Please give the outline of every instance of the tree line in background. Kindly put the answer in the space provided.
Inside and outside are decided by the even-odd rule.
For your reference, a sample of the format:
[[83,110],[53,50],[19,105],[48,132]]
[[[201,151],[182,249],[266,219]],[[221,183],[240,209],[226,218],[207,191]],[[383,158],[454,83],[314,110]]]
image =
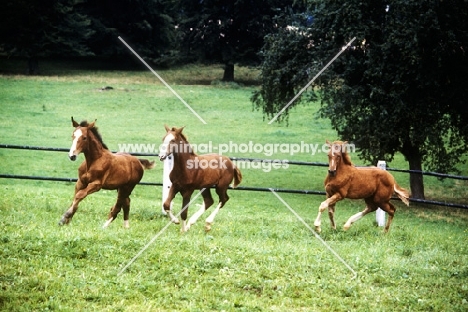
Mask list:
[[305,4],[299,1],[289,0],[284,1],[274,0],[137,0],[4,0],[0,16],[0,52],[5,55],[12,55],[30,58],[30,70],[33,74],[38,57],[72,57],[95,56],[107,59],[116,59],[129,56],[128,50],[118,39],[119,35],[148,61],[157,66],[170,66],[174,64],[202,61],[222,63],[226,66],[224,80],[234,80],[234,64],[258,65],[260,60],[258,54],[263,44],[263,37],[276,29],[276,18],[292,10],[304,10]]
[[[329,60],[353,38],[354,42],[315,82],[277,121],[288,121],[288,110],[302,102],[321,100],[320,117],[329,118],[341,139],[352,141],[359,149],[361,158],[375,164],[378,159],[390,161],[398,151],[404,155],[411,170],[431,170],[441,172],[457,172],[458,162],[465,161],[468,150],[468,111],[466,104],[468,93],[468,0],[335,0],[331,1],[307,0],[111,0],[4,0],[0,7],[0,55],[28,57],[30,73],[35,72],[38,58],[54,56],[66,57],[87,56],[118,60],[130,54],[118,39],[119,35],[147,60],[158,66],[167,66],[192,62],[215,62],[225,64],[224,80],[234,80],[234,65],[258,65],[261,70],[261,86],[250,99],[266,116],[273,117],[320,71]],[[413,198],[424,198],[423,176],[414,171],[410,176],[411,193]]]

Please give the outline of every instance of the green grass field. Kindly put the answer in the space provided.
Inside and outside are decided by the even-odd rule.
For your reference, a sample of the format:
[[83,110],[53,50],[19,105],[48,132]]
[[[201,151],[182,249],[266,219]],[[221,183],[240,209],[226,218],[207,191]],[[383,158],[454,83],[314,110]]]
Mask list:
[[[73,198],[73,183],[0,179],[0,310],[9,311],[285,311],[466,311],[468,307],[468,214],[465,210],[419,205],[405,206],[396,200],[397,212],[389,234],[384,235],[372,215],[363,218],[346,233],[341,227],[349,216],[363,209],[363,201],[344,200],[337,205],[338,231],[330,230],[327,215],[323,215],[321,238],[358,274],[356,278],[272,193],[230,190],[230,200],[218,215],[210,234],[203,231],[204,216],[183,236],[175,224],[162,231],[169,221],[161,214],[161,187],[138,185],[131,196],[130,229],[124,229],[121,215],[106,231],[101,228],[117,193],[103,190],[85,199],[69,226],[59,227],[57,223]],[[165,131],[163,125],[184,126],[190,142],[221,144],[231,141],[241,145],[251,142],[262,144],[321,143],[337,138],[328,121],[315,118],[317,104],[302,106],[292,110],[289,127],[282,124],[269,125],[260,112],[253,110],[249,98],[254,88],[249,82],[255,80],[255,71],[243,68],[236,73],[245,84],[225,84],[215,81],[223,71],[216,67],[189,67],[158,72],[205,121],[205,125],[149,72],[80,70],[70,65],[44,64],[42,76],[28,77],[13,74],[0,76],[0,144],[26,145],[70,148],[72,129],[70,118],[96,120],[105,143],[113,150],[118,150],[120,144],[160,144]],[[74,178],[82,156],[75,162],[68,161],[67,153],[0,149],[0,173]],[[291,166],[287,169],[266,171],[259,169],[244,169],[242,186],[322,190],[326,167]],[[467,183],[454,180],[439,180],[427,177],[425,183],[427,198],[465,204],[468,198]],[[281,197],[312,227],[323,196],[279,193]],[[277,153],[268,157],[262,154],[237,152],[228,156],[326,162],[325,153]],[[156,169],[146,171],[143,181],[162,182],[162,165],[158,160]],[[159,232],[159,236],[123,273],[118,274]],[[394,175],[401,186],[410,188],[407,174],[399,173]],[[388,166],[404,169],[408,166],[400,155]],[[180,211],[181,199],[177,196],[174,202],[175,212]],[[99,91],[102,86],[113,86],[111,91]],[[192,204],[189,215],[199,208]],[[459,168],[468,176],[467,166]],[[355,155],[354,163],[361,164]]]

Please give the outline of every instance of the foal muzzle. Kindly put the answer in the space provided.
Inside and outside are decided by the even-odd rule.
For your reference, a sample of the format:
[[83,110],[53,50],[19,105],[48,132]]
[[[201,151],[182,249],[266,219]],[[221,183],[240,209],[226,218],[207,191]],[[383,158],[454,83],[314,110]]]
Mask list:
[[331,176],[335,176],[336,174],[336,170],[328,170],[329,175]]
[[77,155],[69,155],[69,159],[72,161],[75,161],[77,157],[75,156]]

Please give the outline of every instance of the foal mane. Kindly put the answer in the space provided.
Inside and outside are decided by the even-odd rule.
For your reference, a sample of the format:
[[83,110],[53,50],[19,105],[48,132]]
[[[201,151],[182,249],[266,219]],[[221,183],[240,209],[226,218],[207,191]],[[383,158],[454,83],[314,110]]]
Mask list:
[[90,126],[88,122],[85,120],[80,122],[80,127],[85,127],[89,129],[94,135],[99,142],[100,142],[104,149],[108,150],[108,149],[107,145],[103,142],[101,134],[98,132],[98,128],[94,126],[92,127],[88,127]]
[[[171,131],[175,132],[178,137],[176,138],[180,138],[183,142],[183,143],[188,144],[190,148],[188,150],[190,155],[196,155],[191,146],[187,138],[183,132],[182,134],[182,129],[185,127],[180,128],[172,127]],[[184,147],[184,153],[186,149]]]
[[345,151],[343,152],[342,153],[342,158],[344,163],[351,166],[353,165],[351,159],[350,155]]

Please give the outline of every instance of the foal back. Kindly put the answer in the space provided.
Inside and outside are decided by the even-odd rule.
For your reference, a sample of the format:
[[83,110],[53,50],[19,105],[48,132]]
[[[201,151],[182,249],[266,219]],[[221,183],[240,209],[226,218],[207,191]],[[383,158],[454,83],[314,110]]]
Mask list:
[[233,181],[234,175],[234,166],[232,162],[228,157],[216,154],[207,154],[205,155],[197,155],[196,159],[199,168],[194,167],[193,169],[202,169],[200,170],[187,170],[189,179],[193,185],[197,185],[197,189],[215,186],[226,187]]

